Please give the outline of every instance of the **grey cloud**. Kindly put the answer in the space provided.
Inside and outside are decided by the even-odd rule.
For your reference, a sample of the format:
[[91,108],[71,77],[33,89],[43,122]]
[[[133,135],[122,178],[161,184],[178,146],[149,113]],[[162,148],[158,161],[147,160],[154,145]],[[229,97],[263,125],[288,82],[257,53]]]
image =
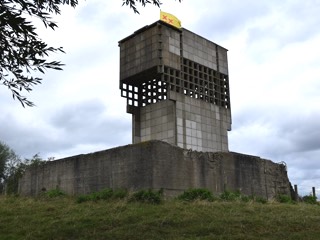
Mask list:
[[[266,2],[256,1],[229,1],[229,5],[224,2],[221,5],[217,4],[212,6],[213,10],[208,10],[207,14],[203,16],[203,17],[196,27],[202,35],[211,34],[207,37],[220,41],[226,38],[233,34],[240,29],[244,28],[249,21],[255,21],[255,19],[265,15],[270,11],[270,3]],[[210,31],[207,30],[210,29]]]
[[[229,5],[225,3],[213,5],[212,10],[208,10],[197,24],[196,28],[200,35],[211,39],[219,44],[228,38],[230,38],[242,30],[247,30],[247,44],[251,50],[247,54],[252,54],[256,62],[264,59],[270,54],[270,49],[275,51],[289,44],[304,41],[319,33],[316,30],[320,24],[320,18],[317,16],[320,11],[320,4],[316,1],[309,0],[301,2],[299,1],[294,2],[290,1],[249,1],[228,1]],[[266,26],[264,19],[278,13],[282,17],[269,22]]]
[[243,146],[243,148],[248,150],[252,149],[254,153],[259,152],[259,153],[272,158],[280,159],[281,156],[288,155],[293,153],[298,154],[306,154],[313,151],[320,151],[320,117],[319,113],[305,114],[301,111],[293,112],[294,109],[273,108],[269,106],[256,106],[242,110],[238,113],[233,114],[233,129],[231,134],[230,132],[231,142],[237,149]]
[[[50,143],[52,140],[49,135],[46,131],[45,127],[41,126],[40,124],[27,122],[26,123],[22,123],[16,120],[13,116],[9,114],[3,118],[0,119],[0,124],[1,140],[7,143],[16,153],[22,157],[30,157],[38,153],[46,151],[50,148]],[[62,147],[63,138],[60,143],[60,140],[57,147]]]
[[320,149],[316,149],[318,150],[299,152],[293,152],[283,155],[283,161],[290,163],[289,165],[291,168],[295,168],[300,170],[307,170],[313,172],[313,174],[303,171],[302,176],[303,174],[302,178],[310,176],[308,177],[312,178],[316,176],[313,176],[314,172],[318,177],[320,173],[319,162]]
[[52,124],[55,128],[63,131],[66,138],[68,138],[68,142],[77,142],[90,144],[97,143],[113,145],[116,143],[122,144],[127,143],[125,137],[131,129],[131,123],[125,119],[118,119],[114,117],[108,117],[108,110],[103,103],[97,100],[88,101],[76,104],[69,104],[69,105],[57,110],[51,121]]
[[86,127],[91,127],[93,122],[102,117],[102,113],[105,111],[105,107],[103,103],[97,100],[91,100],[91,101],[76,103],[78,104],[69,104],[57,110],[50,121],[54,127],[58,128],[62,128],[68,130],[72,130],[83,127],[88,126]]
[[295,117],[299,120],[293,120],[294,118],[284,123],[279,127],[282,131],[281,133],[287,138],[291,140],[293,147],[293,151],[302,152],[308,151],[312,151],[320,149],[320,124],[319,120],[320,118],[319,113],[315,113],[314,116],[302,116],[302,118],[298,115]]
[[24,124],[17,120],[10,114],[0,117],[0,134],[1,140],[5,142],[17,152],[21,157],[30,157],[37,153],[45,156],[49,151],[54,157],[56,152],[62,152],[80,145],[94,145],[113,146],[129,144],[131,140],[129,134],[131,131],[131,122],[126,119],[119,119],[115,117],[108,117],[108,110],[103,103],[97,100],[90,100],[90,101],[73,104],[69,104],[61,108],[56,109],[53,113],[47,114],[40,121],[32,123],[28,122]]
[[290,4],[285,2],[278,4],[274,6],[274,11],[281,13],[282,17],[275,22],[270,22],[269,25],[261,27],[257,26],[253,27],[248,30],[248,37],[247,39],[248,45],[253,45],[252,48],[257,47],[259,49],[261,41],[268,41],[273,43],[275,50],[283,47],[289,44],[291,44],[309,39],[319,33],[315,30],[320,24],[320,19],[318,16],[320,9],[320,4],[313,1],[294,2],[290,1]]
[[286,161],[288,168],[288,172],[289,178],[292,184],[298,185],[300,195],[310,194],[312,187],[318,187],[319,189],[320,183],[320,173],[319,160],[318,156],[320,155],[320,149],[315,151],[303,152],[296,153],[292,153],[282,156],[282,161]]
[[107,65],[108,60],[113,56],[114,59],[117,59],[116,53],[117,53],[116,49],[117,47],[116,42],[112,43],[114,44],[113,49],[110,49],[106,48],[105,43],[99,43],[99,45],[92,45],[89,40],[86,46],[82,46],[80,51],[78,51],[69,55],[67,60],[65,69],[69,71],[74,71],[76,72],[80,70],[78,69],[89,69],[96,66],[101,63],[105,61]]
[[[76,17],[76,19],[80,25],[86,24],[90,23],[89,24],[93,26],[98,26],[98,27],[103,29],[108,33],[108,29],[112,29],[113,30],[118,28],[120,22],[125,22],[126,18],[123,16],[123,12],[119,12],[119,7],[110,2],[104,1],[106,2],[88,2],[88,3],[85,8],[82,8],[78,13]],[[119,3],[119,6],[121,6],[121,3]]]

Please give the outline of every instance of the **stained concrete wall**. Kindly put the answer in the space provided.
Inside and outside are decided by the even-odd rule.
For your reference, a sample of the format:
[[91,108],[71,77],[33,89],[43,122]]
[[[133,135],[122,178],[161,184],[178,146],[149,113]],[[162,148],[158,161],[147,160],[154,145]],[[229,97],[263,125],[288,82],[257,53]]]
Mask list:
[[135,113],[133,116],[133,122],[132,126],[134,135],[133,143],[137,143],[152,140],[159,140],[167,142],[171,144],[176,145],[176,108],[175,101],[165,100],[154,104],[148,105],[139,109],[139,113],[138,119]]
[[182,94],[171,91],[169,93],[169,98],[175,101],[176,132],[177,140],[176,145],[183,148],[206,152],[228,151],[228,131],[231,130],[231,114],[230,109],[222,108],[210,103],[195,98],[191,98]]
[[121,46],[120,53],[120,78],[121,80],[141,72],[147,69],[151,68],[160,64],[159,53],[159,48],[158,44],[159,40],[159,30],[155,25],[151,28],[144,28],[140,30],[136,31],[134,35],[130,36],[124,40],[119,42],[119,46]]
[[205,152],[228,151],[228,130],[231,130],[231,113],[229,109],[221,108],[216,105],[195,98],[191,98],[173,91],[169,91],[169,99],[139,108],[139,111],[133,115],[133,143],[137,143],[152,140],[159,140],[164,141],[182,148]]
[[53,161],[26,171],[19,184],[19,191],[21,195],[37,195],[44,189],[49,190],[57,187],[69,194],[75,195],[88,193],[107,188],[126,188],[130,190],[147,189],[164,189],[165,195],[174,196],[189,188],[206,188],[216,193],[220,193],[226,189],[231,190],[240,190],[244,194],[261,196],[270,199],[279,193],[284,194],[290,194],[290,185],[285,166],[254,156],[230,152],[202,152],[190,151],[159,141],[150,141],[88,154],[75,156]]
[[134,33],[119,41],[120,51],[120,80],[127,78],[156,66],[161,65],[165,65],[178,70],[181,70],[181,57],[185,58],[219,72],[228,75],[228,66],[227,49],[199,35],[184,28],[178,29],[169,25],[161,21],[157,21],[134,32]]

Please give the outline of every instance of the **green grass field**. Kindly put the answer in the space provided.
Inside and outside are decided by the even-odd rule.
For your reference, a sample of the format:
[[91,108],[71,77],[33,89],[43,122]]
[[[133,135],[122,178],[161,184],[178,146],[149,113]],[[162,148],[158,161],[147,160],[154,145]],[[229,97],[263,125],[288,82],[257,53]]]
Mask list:
[[168,200],[158,204],[152,204],[137,202],[130,202],[124,199],[120,200],[102,200],[77,203],[76,198],[69,197],[39,198],[7,197],[0,195],[0,239],[119,239],[283,239],[320,239],[320,205],[301,203],[297,204],[281,203],[263,203],[234,201],[229,202],[217,201],[210,202],[202,201],[187,202],[179,200]]

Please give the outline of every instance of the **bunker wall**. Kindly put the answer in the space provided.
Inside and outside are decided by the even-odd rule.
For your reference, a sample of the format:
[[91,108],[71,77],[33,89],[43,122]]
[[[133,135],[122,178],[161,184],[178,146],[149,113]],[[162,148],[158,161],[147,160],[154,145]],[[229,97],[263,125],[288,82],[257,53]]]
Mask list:
[[174,196],[190,188],[206,188],[215,193],[220,193],[226,190],[240,190],[243,194],[261,196],[269,199],[273,198],[278,194],[285,194],[290,195],[290,185],[285,166],[254,156],[231,152],[200,152],[183,149],[160,141],[149,141],[88,154],[75,156],[53,161],[41,166],[28,169],[19,183],[19,191],[21,195],[35,196],[46,190],[58,188],[70,195],[86,194],[108,188],[125,188],[129,190],[154,189],[163,189],[166,196]]

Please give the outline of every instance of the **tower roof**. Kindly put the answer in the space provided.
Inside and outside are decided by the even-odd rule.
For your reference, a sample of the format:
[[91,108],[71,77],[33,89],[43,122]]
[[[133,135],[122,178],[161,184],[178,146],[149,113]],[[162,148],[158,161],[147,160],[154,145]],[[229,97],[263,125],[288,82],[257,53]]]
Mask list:
[[204,37],[197,34],[185,28],[181,28],[179,29],[163,21],[159,20],[149,25],[147,25],[137,30],[132,34],[126,37],[118,42],[120,44],[136,36],[140,33],[145,31],[151,28],[152,28],[157,25],[162,25],[170,28],[179,32],[187,31],[192,33],[193,34],[197,35],[197,36],[206,40],[213,43],[213,44],[217,45],[222,48],[228,51],[229,50],[225,48],[220,45],[205,38]]

